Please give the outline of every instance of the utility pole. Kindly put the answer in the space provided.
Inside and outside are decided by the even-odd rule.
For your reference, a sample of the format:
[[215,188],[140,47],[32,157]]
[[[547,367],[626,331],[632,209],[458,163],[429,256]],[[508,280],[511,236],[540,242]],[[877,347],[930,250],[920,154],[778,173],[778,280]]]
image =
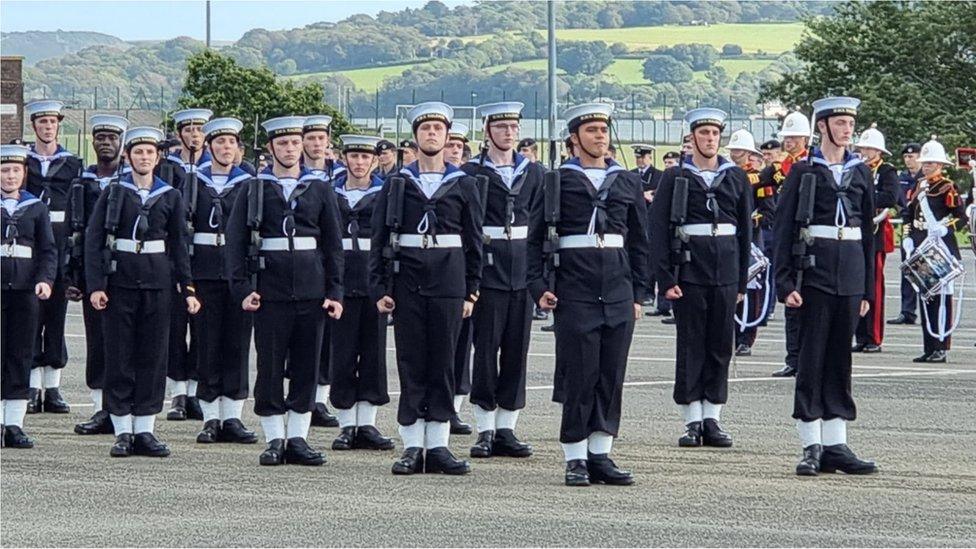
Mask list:
[[550,169],[554,169],[556,164],[556,125],[557,121],[556,58],[555,13],[555,0],[548,0],[547,4],[548,49],[549,126],[548,130],[549,150],[549,165]]
[[206,38],[205,43],[208,50],[211,46],[211,0],[206,0]]

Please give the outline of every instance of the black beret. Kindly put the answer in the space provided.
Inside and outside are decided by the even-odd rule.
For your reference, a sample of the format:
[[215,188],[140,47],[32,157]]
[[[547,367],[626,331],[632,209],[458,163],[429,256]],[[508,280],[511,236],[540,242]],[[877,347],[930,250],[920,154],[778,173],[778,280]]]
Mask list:
[[388,150],[393,150],[397,148],[391,141],[383,139],[379,141],[376,146],[376,152],[379,153]]
[[911,143],[906,143],[903,147],[901,153],[903,155],[911,153],[919,153],[921,149],[921,144],[913,142]]
[[536,145],[536,141],[534,139],[530,138],[523,138],[518,144],[518,149],[520,149],[530,147]]
[[760,150],[766,151],[767,150],[771,150],[783,148],[781,142],[775,139],[770,139],[760,145]]
[[680,158],[680,153],[676,151],[669,151],[662,156],[663,160],[678,159]]
[[399,148],[405,148],[416,149],[418,148],[416,144],[413,140],[407,139],[400,141]]

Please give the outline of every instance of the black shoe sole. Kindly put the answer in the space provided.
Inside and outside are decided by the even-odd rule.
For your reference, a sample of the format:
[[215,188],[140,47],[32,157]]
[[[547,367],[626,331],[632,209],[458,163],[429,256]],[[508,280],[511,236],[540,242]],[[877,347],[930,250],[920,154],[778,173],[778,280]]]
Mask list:
[[704,447],[725,448],[729,448],[733,446],[733,441],[723,442],[707,441],[703,441],[702,446]]
[[471,470],[469,465],[468,467],[455,469],[449,469],[437,468],[431,469],[425,467],[424,472],[426,474],[441,474],[453,476],[460,476],[468,474]]
[[279,460],[275,460],[259,458],[259,464],[262,466],[274,466],[283,465],[283,461]]
[[699,442],[695,443],[684,441],[679,440],[678,442],[678,446],[684,448],[690,448],[701,447],[703,443]]
[[601,484],[611,486],[629,486],[634,484],[634,479],[632,478],[624,480],[623,479],[619,480],[595,479],[591,475],[590,480],[590,484]]
[[403,476],[407,476],[419,474],[424,474],[424,466],[423,462],[419,462],[415,468],[398,468],[399,463],[395,463],[392,470],[392,475]]
[[455,435],[469,435],[473,434],[473,430],[470,427],[466,429],[458,428],[459,429],[451,428],[450,433],[450,434]]
[[493,448],[492,455],[494,457],[524,458],[531,457],[534,453],[530,450],[526,452],[512,452],[503,450],[499,451]]
[[590,480],[587,478],[583,479],[565,479],[565,485],[569,487],[583,487],[590,486],[591,484]]
[[493,457],[493,453],[489,452],[485,453],[485,451],[479,448],[477,452],[473,448],[469,453],[470,457],[476,459],[488,459]]
[[54,414],[66,414],[70,413],[70,407],[62,408],[50,409],[46,408],[47,407],[43,408],[43,413]]
[[799,476],[815,477],[818,476],[818,471],[811,469],[801,469],[797,468],[796,471],[796,475]]
[[824,467],[822,464],[821,468],[821,472],[826,473],[836,473],[840,472],[849,475],[867,475],[872,474],[877,472],[877,467],[853,470],[845,471],[839,468],[833,467]]

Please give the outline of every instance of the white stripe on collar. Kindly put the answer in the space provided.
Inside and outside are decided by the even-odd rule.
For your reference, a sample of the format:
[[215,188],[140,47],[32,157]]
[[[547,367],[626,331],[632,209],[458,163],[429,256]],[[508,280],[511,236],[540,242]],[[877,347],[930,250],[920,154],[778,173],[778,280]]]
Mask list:
[[[169,185],[164,184],[148,194],[145,200],[147,201],[149,199],[162,194],[169,191],[175,191],[176,189]],[[126,181],[120,181],[119,184],[124,187],[130,189],[138,194],[141,190],[139,188],[130,182]]]
[[59,158],[66,157],[75,156],[67,150],[64,150],[57,152],[53,155],[49,156],[40,155],[30,148],[27,152],[28,156],[32,157],[40,161],[52,161]]

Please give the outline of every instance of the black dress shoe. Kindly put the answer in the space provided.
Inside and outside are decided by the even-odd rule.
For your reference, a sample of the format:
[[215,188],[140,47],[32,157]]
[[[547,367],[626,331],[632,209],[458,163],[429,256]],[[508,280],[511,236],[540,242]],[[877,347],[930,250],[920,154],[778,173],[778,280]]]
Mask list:
[[470,424],[464,423],[460,418],[456,412],[450,419],[450,434],[464,435],[468,435],[472,434],[473,430]]
[[803,456],[796,468],[796,474],[799,476],[817,476],[821,467],[822,446],[819,444],[812,444],[804,449]]
[[541,331],[546,332],[553,332],[555,331],[555,327],[554,323],[552,324],[545,325],[541,327]]
[[331,448],[336,451],[343,451],[352,450],[354,446],[354,440],[356,436],[356,427],[354,426],[342,427],[339,435],[333,440]]
[[632,473],[618,468],[613,461],[609,458],[607,454],[594,454],[588,453],[587,468],[589,475],[589,479],[591,483],[601,483],[609,485],[629,485],[633,484],[634,480]]
[[733,443],[732,436],[722,430],[717,420],[710,418],[706,418],[703,422],[703,426],[702,445],[714,447],[731,447]]
[[839,445],[824,446],[821,458],[821,471],[827,473],[833,473],[839,471],[847,474],[858,475],[876,473],[877,467],[874,461],[860,460],[846,444],[837,444]]
[[104,410],[100,410],[93,415],[89,421],[75,425],[74,432],[80,435],[89,435],[114,434],[114,428],[109,413]]
[[566,465],[565,478],[565,484],[568,486],[590,486],[590,479],[586,460],[569,460]]
[[221,423],[219,419],[212,419],[205,422],[204,426],[200,433],[197,435],[196,442],[206,444],[219,442],[220,439]]
[[528,444],[521,442],[515,435],[513,429],[498,429],[495,434],[494,438],[492,451],[493,455],[519,458],[530,457],[533,453],[532,447]]
[[930,354],[925,362],[932,363],[946,363],[948,358],[948,352],[943,350],[937,350]]
[[862,352],[867,353],[878,353],[882,352],[882,346],[871,343],[865,345]]
[[492,455],[494,435],[494,430],[488,430],[486,431],[479,432],[477,442],[470,448],[470,457],[475,458],[490,458]]
[[133,440],[132,449],[132,454],[150,457],[166,457],[170,455],[170,450],[166,444],[158,440],[153,433],[143,432],[135,435]]
[[887,320],[887,324],[892,325],[899,325],[906,324],[911,325],[915,324],[916,320],[914,316],[910,316],[905,314],[906,313],[902,313],[894,319]]
[[282,465],[284,462],[285,446],[285,439],[274,439],[269,442],[267,448],[259,455],[259,463],[263,466],[271,466]]
[[660,323],[667,325],[676,325],[676,320],[674,316],[669,316],[667,317],[662,319]]
[[771,374],[772,377],[795,377],[797,372],[796,367],[788,364],[776,371]]
[[355,438],[353,440],[353,449],[375,450],[386,451],[395,449],[395,443],[391,438],[383,436],[375,426],[368,425],[366,426],[360,426],[356,428]]
[[325,404],[318,402],[312,411],[311,425],[318,427],[339,427],[339,423],[337,417],[331,414]]
[[169,421],[185,421],[187,417],[186,405],[187,399],[186,395],[177,395],[172,398],[171,407],[167,414],[166,419]]
[[702,445],[702,422],[692,422],[687,424],[686,425],[686,431],[679,439],[678,443],[679,447],[697,447]]
[[70,412],[70,407],[66,401],[64,401],[58,388],[49,388],[44,390],[43,405],[43,410],[45,413],[66,414]]
[[326,460],[324,454],[312,449],[304,438],[298,437],[293,437],[288,439],[284,453],[284,463],[311,466],[319,466],[325,463]]
[[858,352],[856,353],[863,352],[866,345],[865,343],[857,343],[851,347],[851,353]]
[[220,429],[218,438],[219,442],[245,444],[253,444],[257,442],[258,438],[254,431],[249,430],[245,427],[240,419],[232,418],[223,421]]
[[423,448],[415,447],[405,449],[402,455],[392,466],[392,473],[395,475],[410,475],[422,473],[424,470],[424,453]]
[[33,414],[40,413],[42,409],[41,391],[37,388],[29,388],[28,397],[28,402],[26,412],[28,414]]
[[199,397],[186,397],[186,418],[192,420],[203,420],[204,418],[201,406],[199,402]]
[[110,450],[110,457],[129,457],[133,452],[133,435],[130,433],[122,433],[117,436],[115,442]]
[[457,459],[446,446],[427,450],[424,466],[424,472],[432,474],[439,473],[450,475],[463,475],[470,472],[470,466],[467,461]]
[[752,356],[752,349],[750,345],[744,344],[740,344],[735,351],[735,356]]
[[34,442],[24,433],[20,427],[11,425],[12,426],[5,426],[3,430],[3,438],[4,446],[8,448],[13,448],[26,449],[33,448]]

